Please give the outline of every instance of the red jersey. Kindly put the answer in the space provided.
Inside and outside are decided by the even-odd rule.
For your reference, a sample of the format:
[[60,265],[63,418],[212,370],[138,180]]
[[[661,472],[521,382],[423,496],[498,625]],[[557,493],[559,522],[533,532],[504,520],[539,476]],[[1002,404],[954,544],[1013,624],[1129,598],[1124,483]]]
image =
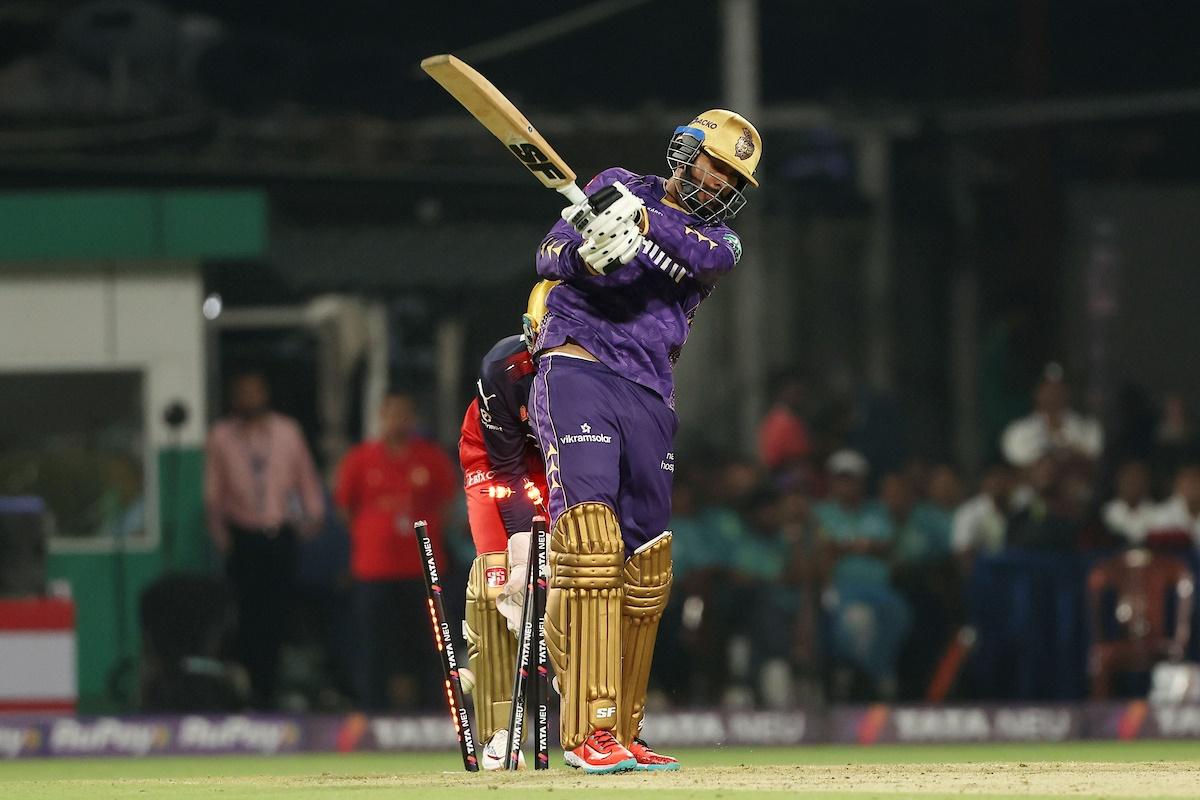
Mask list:
[[442,541],[442,516],[456,489],[457,477],[448,455],[435,443],[413,438],[400,452],[390,452],[384,443],[376,441],[359,444],[348,453],[340,466],[335,494],[335,502],[349,516],[351,532],[351,571],[356,578],[366,580],[414,578],[422,574],[413,531],[413,522],[426,519],[439,563],[445,563]]

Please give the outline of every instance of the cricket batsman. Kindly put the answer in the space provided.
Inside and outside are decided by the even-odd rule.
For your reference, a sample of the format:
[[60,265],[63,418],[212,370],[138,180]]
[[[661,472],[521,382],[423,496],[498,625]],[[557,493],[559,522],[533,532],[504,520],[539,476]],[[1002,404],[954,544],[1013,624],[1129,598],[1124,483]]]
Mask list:
[[763,151],[760,135],[746,119],[729,110],[706,111],[674,131],[667,148],[668,178],[638,175],[617,167],[603,171],[587,185],[588,202],[569,207],[541,243],[535,260],[540,277],[562,281],[551,289],[533,347],[538,363],[529,403],[549,482],[551,576],[545,625],[546,640],[561,694],[561,739],[567,764],[591,773],[679,769],[677,759],[654,752],[639,736],[657,628],[668,598],[671,581],[670,495],[674,469],[673,438],[677,428],[672,371],[698,307],[722,276],[733,270],[743,252],[739,237],[725,223],[745,205],[745,187],[759,185],[754,175]]
[[464,629],[470,665],[475,681],[473,695],[480,741],[485,742],[480,763],[485,770],[502,769],[508,750],[507,724],[511,705],[511,686],[528,569],[532,520],[547,494],[543,465],[527,409],[529,393],[536,369],[530,347],[545,309],[545,299],[555,281],[541,281],[533,288],[523,320],[524,334],[507,337],[496,343],[483,359],[477,383],[477,392],[464,417],[459,446],[470,529],[477,553],[468,578]]

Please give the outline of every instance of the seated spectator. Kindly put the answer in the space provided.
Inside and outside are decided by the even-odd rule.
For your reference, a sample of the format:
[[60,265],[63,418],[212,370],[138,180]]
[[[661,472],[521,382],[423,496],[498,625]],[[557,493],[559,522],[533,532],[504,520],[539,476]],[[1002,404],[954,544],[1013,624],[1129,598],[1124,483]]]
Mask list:
[[1196,546],[1200,546],[1200,463],[1189,463],[1180,468],[1176,475],[1173,494],[1160,507],[1151,534],[1170,531],[1181,531],[1191,535]]
[[794,463],[806,459],[811,452],[811,439],[804,415],[804,406],[806,398],[806,386],[798,376],[788,376],[781,381],[774,395],[774,403],[760,424],[758,432],[758,452],[761,463],[772,472],[785,469]]
[[[743,522],[740,539],[734,542],[727,556],[733,571],[732,612],[731,621],[736,639],[741,639],[749,646],[742,664],[734,664],[733,683],[748,682],[758,703],[775,709],[791,705],[794,678],[791,661],[797,614],[801,605],[801,591],[793,584],[800,542],[787,538],[784,530],[790,521],[786,516],[793,507],[770,483],[763,483],[744,499],[741,511]],[[753,608],[756,612],[746,616],[744,608]]]
[[718,591],[729,583],[724,564],[728,557],[728,547],[697,504],[696,475],[680,470],[673,484],[671,527],[673,534],[673,587],[660,627],[655,667],[651,678],[653,691],[659,696],[668,695],[671,701],[679,703],[711,702],[715,700],[715,687],[722,685],[725,677],[723,648],[725,644],[724,630],[714,612]]
[[969,573],[974,557],[979,554],[994,554],[1004,548],[1007,525],[1014,506],[1014,495],[1016,488],[1016,476],[1012,468],[1003,462],[995,462],[984,471],[979,493],[961,505],[954,514],[952,524],[952,548],[958,557],[963,568],[963,574]]
[[950,520],[928,503],[918,503],[909,479],[903,473],[894,473],[883,478],[880,489],[880,503],[892,526],[895,544],[894,560],[897,564],[914,565],[941,559],[950,554]]
[[1034,413],[1009,424],[1003,433],[1001,443],[1004,455],[1015,467],[1030,467],[1043,456],[1053,454],[1061,460],[1080,459],[1091,464],[1099,457],[1103,448],[1103,432],[1098,422],[1068,408],[1069,393],[1059,365],[1051,364],[1046,369],[1043,379],[1034,392]]
[[1139,545],[1143,543],[1149,530],[1156,526],[1160,512],[1150,495],[1149,471],[1143,461],[1127,461],[1119,467],[1116,476],[1116,496],[1103,507],[1103,520],[1109,531],[1121,537],[1130,545]]
[[950,635],[950,620],[960,594],[950,553],[950,517],[928,503],[918,502],[908,477],[901,472],[885,476],[881,484],[880,502],[894,529],[896,545],[893,561],[892,584],[908,603],[914,617],[920,621],[904,644],[898,663],[899,687],[902,699],[917,699],[924,696],[925,688]]
[[931,470],[928,484],[927,499],[930,505],[945,512],[951,516],[963,501],[964,490],[962,480],[957,470],[949,464],[939,462]]
[[1027,472],[1029,488],[1033,490],[1028,505],[1018,510],[1010,520],[1006,532],[1006,544],[1011,547],[1060,550],[1075,548],[1085,531],[1087,506],[1091,499],[1091,485],[1083,475],[1058,460],[1054,454],[1048,453],[1037,460]]
[[[828,460],[827,469],[830,474],[830,499],[815,506],[813,511],[820,526],[832,567],[830,585],[824,601],[832,622],[832,653],[835,660],[858,670],[871,682],[873,694],[886,698],[895,697],[897,659],[912,621],[908,604],[891,586],[889,561],[894,549],[894,529],[882,506],[865,503],[865,484],[870,464],[856,451],[844,450],[834,453]],[[834,686],[837,694],[849,694],[849,685]],[[837,680],[848,684],[843,670]]]
[[1187,463],[1200,452],[1200,434],[1197,430],[1191,409],[1182,394],[1171,392],[1164,397],[1160,415],[1154,436],[1154,447],[1151,462],[1154,486],[1161,491],[1166,490],[1171,484],[1180,467]]

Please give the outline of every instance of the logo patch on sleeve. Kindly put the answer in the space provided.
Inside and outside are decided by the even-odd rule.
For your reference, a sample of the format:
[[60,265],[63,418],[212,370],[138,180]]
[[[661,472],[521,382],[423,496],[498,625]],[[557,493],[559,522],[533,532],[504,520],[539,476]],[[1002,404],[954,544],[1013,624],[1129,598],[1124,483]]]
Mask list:
[[723,240],[730,248],[734,256],[735,264],[739,262],[742,256],[742,246],[739,237],[735,234],[730,232],[723,235]]

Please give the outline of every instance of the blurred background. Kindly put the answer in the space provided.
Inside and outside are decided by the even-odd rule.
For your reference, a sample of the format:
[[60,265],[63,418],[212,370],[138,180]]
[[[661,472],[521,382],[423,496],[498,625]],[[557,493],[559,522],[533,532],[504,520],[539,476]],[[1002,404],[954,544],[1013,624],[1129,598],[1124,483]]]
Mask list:
[[[416,65],[423,56],[452,51],[491,78],[585,179],[611,165],[662,175],[668,134],[706,108],[729,107],[752,119],[765,139],[760,188],[735,223],[747,255],[702,310],[677,372],[676,582],[653,679],[656,707],[794,708],[860,701],[1052,700],[1146,695],[1164,662],[1180,697],[1195,686],[1192,586],[1200,534],[1199,372],[1188,366],[1198,335],[1190,298],[1200,295],[1199,5],[1108,0],[898,0],[561,1],[536,16],[492,4],[197,0],[0,1],[0,595],[0,649],[30,677],[0,688],[0,709],[82,711],[422,709],[437,705],[437,669],[411,654],[430,645],[418,601],[364,608],[336,488],[347,450],[378,433],[388,391],[402,392],[405,431],[440,447],[448,477],[425,513],[437,515],[458,618],[471,548],[454,450],[481,357],[498,338],[519,332],[537,246],[561,205]],[[217,455],[256,445],[213,439],[243,390],[299,433],[290,451],[306,522],[284,573],[236,573],[211,518],[238,477],[214,472]],[[395,640],[381,692],[364,690],[357,653],[364,636]],[[251,653],[262,629],[279,635],[276,656]],[[52,631],[37,649],[12,631]]]

